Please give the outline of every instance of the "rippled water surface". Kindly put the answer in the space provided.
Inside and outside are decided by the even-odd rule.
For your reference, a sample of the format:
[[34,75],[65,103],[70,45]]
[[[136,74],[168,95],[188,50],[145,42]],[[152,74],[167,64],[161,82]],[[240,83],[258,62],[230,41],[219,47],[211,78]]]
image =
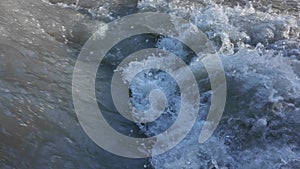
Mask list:
[[[251,2],[247,0],[190,0],[186,1],[172,0],[115,0],[111,1],[105,0],[0,0],[0,168],[6,169],[15,168],[41,169],[46,168],[92,168],[111,169],[126,168],[135,169],[146,168],[169,169],[230,168],[266,168],[297,169],[300,165],[300,61],[299,16],[300,2],[296,0],[263,0]],[[197,122],[187,137],[177,146],[167,153],[148,159],[129,159],[116,156],[105,151],[92,142],[84,132],[79,124],[73,107],[71,91],[72,75],[76,59],[84,43],[96,30],[108,22],[129,14],[146,11],[159,12],[176,15],[189,20],[203,31],[212,42],[224,65],[228,86],[226,108],[220,124],[212,137],[204,144],[198,144],[198,137],[210,104],[211,93],[207,77],[204,73],[197,69],[202,64],[193,57],[186,60],[194,70],[201,89],[201,106]],[[170,100],[169,106],[161,118],[148,125],[130,123],[121,119],[117,112],[109,111],[107,118],[118,131],[142,137],[155,135],[168,127],[177,116],[179,98],[177,86],[169,86],[173,81],[165,73],[157,71],[138,75],[131,85],[131,103],[142,110],[149,107],[144,89],[151,84],[153,88],[160,86]],[[187,51],[170,39],[162,37],[151,37],[148,44],[141,43],[150,37],[140,37],[130,40],[139,45],[119,44],[125,52],[110,54],[122,58],[127,51],[150,47],[168,49],[179,55],[185,55]],[[98,79],[104,88],[114,65],[104,64]],[[106,95],[99,93],[98,102],[102,105],[110,107]],[[168,81],[161,81],[160,76]],[[128,67],[127,72],[132,68]]]

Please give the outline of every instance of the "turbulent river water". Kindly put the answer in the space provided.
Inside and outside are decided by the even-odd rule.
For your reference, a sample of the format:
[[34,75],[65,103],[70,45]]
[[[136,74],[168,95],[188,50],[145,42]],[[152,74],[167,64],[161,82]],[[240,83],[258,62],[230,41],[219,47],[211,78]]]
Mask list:
[[[137,169],[144,168],[167,169],[195,169],[204,168],[227,169],[236,168],[297,169],[300,165],[300,37],[299,18],[300,2],[296,0],[260,0],[256,1],[244,0],[189,0],[185,1],[175,0],[64,0],[0,0],[0,168],[7,169],[16,168],[25,169],[64,168]],[[199,116],[193,128],[186,138],[173,149],[161,155],[145,159],[132,159],[120,157],[107,152],[98,146],[88,137],[80,126],[74,110],[72,99],[72,76],[75,63],[82,46],[93,33],[105,24],[126,15],[150,11],[175,15],[189,20],[205,33],[212,43],[223,63],[227,80],[227,99],[225,111],[218,127],[211,138],[203,144],[198,144],[198,137],[210,104],[211,91],[208,82],[207,75],[196,75],[200,88],[201,99]],[[167,128],[176,118],[180,100],[177,87],[169,76],[162,72],[150,72],[139,74],[130,86],[132,104],[143,110],[149,108],[149,102],[145,101],[147,87],[162,89],[170,101],[165,113],[156,121],[147,125],[137,124],[122,120],[117,112],[112,111],[106,117],[118,131],[136,136],[150,136],[158,134]],[[187,50],[167,37],[151,37],[148,46],[171,50],[178,55],[186,54]],[[118,46],[129,50],[145,48],[145,44],[139,43],[150,37],[141,37],[130,40],[139,45],[130,46],[125,43]],[[104,86],[111,75],[112,65],[104,64],[102,71],[108,71],[97,78]],[[201,63],[193,58],[185,58],[191,67],[200,67]],[[106,95],[99,93],[98,101],[100,105],[108,104]],[[121,57],[126,54],[110,53]]]

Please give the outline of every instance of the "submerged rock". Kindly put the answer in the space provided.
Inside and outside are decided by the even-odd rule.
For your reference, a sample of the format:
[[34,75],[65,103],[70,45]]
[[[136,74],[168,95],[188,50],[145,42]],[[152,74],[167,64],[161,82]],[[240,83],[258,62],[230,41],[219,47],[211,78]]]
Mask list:
[[274,34],[275,28],[275,27],[271,25],[265,24],[261,24],[259,25],[255,25],[250,28],[251,39],[251,43],[257,44],[259,43],[264,44],[268,44],[274,42],[275,38],[275,32]]

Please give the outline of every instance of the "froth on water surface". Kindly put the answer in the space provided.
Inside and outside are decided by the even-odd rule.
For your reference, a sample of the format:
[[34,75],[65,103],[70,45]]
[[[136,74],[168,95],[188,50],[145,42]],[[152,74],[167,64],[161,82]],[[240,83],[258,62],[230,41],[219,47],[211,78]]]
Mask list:
[[[0,168],[101,168],[105,169],[120,168],[194,169],[199,168],[290,168],[297,169],[300,165],[300,134],[300,89],[299,0],[263,0],[251,2],[247,0],[203,0],[191,1],[147,0],[105,1],[83,0],[0,0]],[[154,11],[180,16],[189,20],[204,32],[212,42],[223,63],[225,69],[228,86],[226,108],[218,128],[211,138],[203,144],[198,144],[198,138],[210,105],[211,92],[207,73],[202,71],[203,66],[200,60],[192,55],[183,47],[168,37],[140,37],[131,41],[142,45],[134,45],[135,48],[143,47],[142,40],[149,42],[144,46],[172,50],[175,54],[187,56],[186,60],[196,75],[201,95],[199,116],[194,127],[187,137],[173,149],[161,155],[146,159],[129,159],[116,156],[105,151],[92,142],[80,127],[74,111],[71,93],[72,74],[77,56],[83,45],[92,34],[107,22],[129,14]],[[170,100],[165,112],[160,119],[150,124],[141,124],[129,123],[119,118],[119,114],[109,107],[110,103],[105,100],[106,95],[100,97],[99,104],[107,108],[107,117],[115,128],[126,134],[147,137],[160,133],[172,123],[178,115],[176,103],[180,102],[178,86],[167,86],[174,83],[164,72],[151,70],[137,75],[135,81],[130,86],[132,104],[143,110],[149,107],[148,97],[143,87],[150,84],[155,87],[159,86]],[[102,82],[108,81],[112,65],[106,64],[102,71],[108,71],[97,78]],[[123,54],[115,50],[115,55],[122,58]],[[120,44],[121,48],[131,47],[126,44]],[[125,68],[128,73],[131,67]]]

